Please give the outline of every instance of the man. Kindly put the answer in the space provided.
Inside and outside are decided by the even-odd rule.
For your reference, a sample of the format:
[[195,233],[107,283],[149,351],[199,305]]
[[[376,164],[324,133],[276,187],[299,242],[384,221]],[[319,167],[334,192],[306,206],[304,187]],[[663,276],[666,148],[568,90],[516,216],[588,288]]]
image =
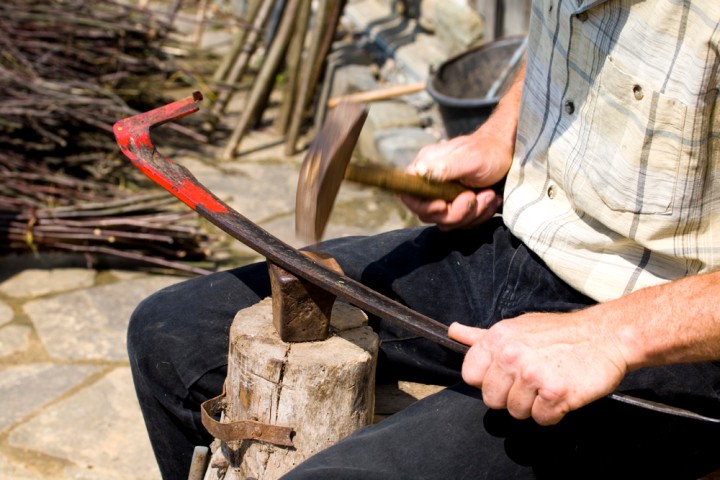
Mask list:
[[[472,188],[450,203],[403,198],[409,208],[435,227],[397,231],[370,238],[337,239],[314,247],[332,254],[350,276],[450,326],[451,337],[472,347],[464,358],[376,319],[373,324],[383,340],[378,375],[438,382],[464,382],[429,397],[378,424],[362,430],[306,461],[287,478],[697,478],[720,467],[719,425],[653,412],[605,398],[615,390],[720,417],[720,187],[720,110],[717,99],[720,76],[720,5],[716,0],[536,0],[533,8],[525,67],[492,116],[476,133],[423,149],[409,170],[434,178],[457,179]],[[138,308],[130,324],[129,349],[138,395],[163,476],[183,479],[193,445],[208,441],[198,421],[198,403],[219,393],[223,381],[228,328],[235,312],[269,293],[264,264],[190,281],[155,294]],[[507,176],[503,199],[487,187]],[[494,215],[503,205],[502,220]]]

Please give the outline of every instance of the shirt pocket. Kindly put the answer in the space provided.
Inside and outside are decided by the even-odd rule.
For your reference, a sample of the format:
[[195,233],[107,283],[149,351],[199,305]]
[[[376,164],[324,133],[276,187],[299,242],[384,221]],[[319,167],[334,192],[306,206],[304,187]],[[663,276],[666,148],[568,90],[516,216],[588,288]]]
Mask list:
[[582,172],[585,179],[598,199],[608,208],[617,212],[628,212],[636,214],[671,214],[682,152],[682,140],[687,108],[681,101],[663,94],[652,88],[651,84],[627,74],[609,56],[599,77],[597,88],[592,91],[586,112],[589,126]]

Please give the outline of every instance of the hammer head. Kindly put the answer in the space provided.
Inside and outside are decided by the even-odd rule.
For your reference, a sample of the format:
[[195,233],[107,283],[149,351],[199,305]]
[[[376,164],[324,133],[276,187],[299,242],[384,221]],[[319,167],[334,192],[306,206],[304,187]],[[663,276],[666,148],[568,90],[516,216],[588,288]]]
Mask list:
[[300,170],[296,198],[296,234],[305,241],[317,241],[322,237],[336,197],[367,115],[366,107],[360,103],[345,102],[340,104],[331,111],[309,148]]

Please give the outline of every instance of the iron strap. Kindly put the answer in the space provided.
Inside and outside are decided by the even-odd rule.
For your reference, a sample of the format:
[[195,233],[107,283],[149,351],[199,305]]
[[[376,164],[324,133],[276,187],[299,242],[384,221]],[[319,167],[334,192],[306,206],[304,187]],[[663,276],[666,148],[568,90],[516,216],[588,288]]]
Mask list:
[[213,437],[223,441],[230,441],[253,440],[285,447],[294,447],[292,439],[294,432],[293,428],[267,424],[250,420],[244,420],[228,422],[223,422],[215,419],[214,417],[224,412],[226,407],[226,395],[224,391],[222,394],[206,401],[201,404],[201,416],[203,425]]

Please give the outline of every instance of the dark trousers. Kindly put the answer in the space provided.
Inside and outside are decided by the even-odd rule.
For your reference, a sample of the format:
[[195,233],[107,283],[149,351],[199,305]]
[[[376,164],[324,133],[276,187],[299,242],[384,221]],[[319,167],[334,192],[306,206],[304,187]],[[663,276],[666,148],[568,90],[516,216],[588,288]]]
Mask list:
[[[506,412],[486,409],[477,390],[460,383],[461,356],[375,318],[370,322],[381,338],[378,380],[403,379],[454,386],[420,401],[376,425],[366,427],[299,466],[286,478],[429,478],[457,479],[466,478],[694,478],[720,467],[720,425],[661,414],[604,399],[571,413],[555,427],[540,427],[531,420],[515,421]],[[571,311],[594,303],[550,273],[542,262],[496,220],[474,230],[443,233],[434,228],[407,229],[372,237],[338,239],[313,247],[335,256],[347,275],[443,323],[459,322],[481,327],[531,311]],[[220,393],[226,372],[229,328],[236,312],[270,295],[266,265],[261,263],[180,283],[156,293],[140,304],[132,316],[128,336],[129,355],[137,394],[158,463],[165,479],[186,479],[193,447],[212,441],[200,423],[199,404]],[[628,376],[620,390],[720,417],[720,367],[716,362],[641,370]]]

